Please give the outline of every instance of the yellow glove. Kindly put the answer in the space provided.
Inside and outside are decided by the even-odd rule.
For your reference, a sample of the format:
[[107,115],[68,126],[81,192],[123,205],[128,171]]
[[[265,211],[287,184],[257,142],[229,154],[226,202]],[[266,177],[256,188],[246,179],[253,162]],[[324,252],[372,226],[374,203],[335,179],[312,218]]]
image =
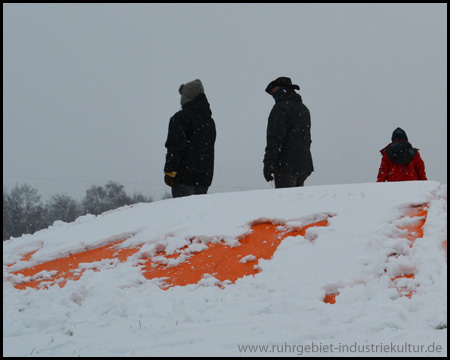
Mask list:
[[174,187],[173,186],[175,183],[175,177],[177,173],[178,172],[164,172],[165,175],[164,178],[165,183],[170,187]]

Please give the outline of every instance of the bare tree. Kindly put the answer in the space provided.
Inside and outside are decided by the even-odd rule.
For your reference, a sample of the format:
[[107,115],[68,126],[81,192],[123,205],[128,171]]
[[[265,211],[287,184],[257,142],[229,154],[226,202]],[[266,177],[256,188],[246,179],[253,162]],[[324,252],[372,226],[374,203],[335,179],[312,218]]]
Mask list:
[[10,238],[11,236],[18,237],[24,234],[30,234],[47,226],[46,219],[45,209],[41,201],[41,197],[36,190],[29,185],[24,184],[20,186],[16,185],[9,194],[4,191],[3,195],[4,227],[4,239]]
[[92,185],[86,192],[86,195],[82,201],[82,205],[83,213],[88,214],[98,215],[105,211],[109,210],[107,202],[107,194],[105,189],[101,186]]
[[90,214],[98,215],[106,211],[127,205],[143,202],[153,202],[152,198],[136,193],[131,197],[126,194],[124,186],[110,180],[105,186],[92,186],[86,191],[86,195],[82,201],[78,202],[66,195],[57,194],[52,196],[44,206],[41,202],[41,198],[36,189],[26,184],[20,186],[16,185],[9,193],[4,187],[3,192],[3,240],[13,237],[18,237],[24,234],[30,234],[47,227],[52,224],[57,220],[67,222],[71,222],[81,215]]
[[82,202],[82,206],[83,212],[97,215],[109,210],[115,209],[122,206],[134,204],[140,202],[151,202],[153,201],[151,197],[146,198],[145,196],[139,193],[135,193],[132,197],[128,196],[125,191],[124,186],[110,180],[104,187],[94,185],[86,191],[86,195]]
[[46,213],[49,225],[50,223],[51,225],[54,221],[59,220],[66,222],[73,222],[77,218],[82,215],[81,208],[77,202],[67,195],[56,194],[52,196],[46,204]]

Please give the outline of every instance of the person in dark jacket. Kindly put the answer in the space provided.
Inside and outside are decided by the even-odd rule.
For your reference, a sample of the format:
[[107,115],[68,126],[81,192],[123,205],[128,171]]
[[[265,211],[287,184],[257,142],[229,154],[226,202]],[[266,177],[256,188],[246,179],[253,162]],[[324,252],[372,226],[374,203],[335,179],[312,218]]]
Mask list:
[[214,170],[214,148],[216,137],[216,129],[209,103],[204,92],[203,83],[197,79],[180,86],[181,103],[182,109],[173,115],[170,120],[167,139],[165,145],[167,151],[164,172],[164,179],[166,184],[171,187],[173,198],[198,194],[206,194],[212,182]]
[[311,152],[310,153],[311,139],[310,131],[311,127],[310,110],[304,105],[301,96],[294,90],[300,90],[300,86],[292,84],[291,79],[287,77],[280,77],[270,83],[265,90],[269,94],[273,96],[275,103],[269,115],[266,138],[267,142],[264,159],[264,176],[267,182],[275,180],[275,188],[282,188],[303,186],[305,181],[314,170]]
[[421,180],[427,180],[424,163],[417,148],[413,148],[411,144],[408,142],[408,138],[404,130],[400,128],[394,130],[391,139],[392,142],[381,150],[382,158],[377,178],[377,182],[381,182]]

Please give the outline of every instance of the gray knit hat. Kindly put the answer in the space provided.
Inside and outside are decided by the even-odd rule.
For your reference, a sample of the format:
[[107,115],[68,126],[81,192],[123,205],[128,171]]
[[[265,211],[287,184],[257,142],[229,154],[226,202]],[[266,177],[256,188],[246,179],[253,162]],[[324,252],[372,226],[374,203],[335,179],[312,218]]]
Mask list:
[[198,95],[203,94],[204,94],[204,89],[202,83],[199,79],[197,79],[192,81],[185,84],[182,84],[179,89],[179,92],[181,96],[181,101],[180,101],[182,106],[195,99]]

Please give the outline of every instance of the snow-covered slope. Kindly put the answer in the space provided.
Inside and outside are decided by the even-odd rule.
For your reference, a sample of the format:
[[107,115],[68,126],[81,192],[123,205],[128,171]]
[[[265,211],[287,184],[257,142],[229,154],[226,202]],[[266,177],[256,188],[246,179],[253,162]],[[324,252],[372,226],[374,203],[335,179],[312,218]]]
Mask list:
[[[447,186],[432,181],[413,182],[337,185],[202,195],[123,207],[98,216],[84,216],[71,223],[56,222],[51,228],[3,242],[3,356],[12,356],[355,356],[447,356],[447,261],[445,244],[447,237]],[[183,286],[164,287],[163,279],[146,277],[145,264],[167,264],[175,270],[214,244],[232,249],[239,247],[254,225],[262,222],[273,223],[285,229],[301,227],[325,219],[327,226],[311,226],[303,235],[288,233],[277,247],[273,245],[273,257],[265,259],[250,255],[235,265],[248,262],[256,272],[231,281],[224,280],[222,270],[206,271],[201,281]],[[102,247],[117,242],[116,249],[136,249],[123,261],[112,259],[77,265],[77,278],[55,285],[52,261]],[[406,226],[416,220],[405,215],[413,207],[423,207],[426,212],[423,234],[412,243],[406,236]],[[24,287],[31,279],[25,271],[36,266],[47,266],[46,270],[35,276],[40,282],[35,287]],[[326,294],[337,294],[335,304],[323,302]],[[179,272],[177,276],[189,276],[188,269]],[[393,278],[406,274],[415,275],[410,277]]]

